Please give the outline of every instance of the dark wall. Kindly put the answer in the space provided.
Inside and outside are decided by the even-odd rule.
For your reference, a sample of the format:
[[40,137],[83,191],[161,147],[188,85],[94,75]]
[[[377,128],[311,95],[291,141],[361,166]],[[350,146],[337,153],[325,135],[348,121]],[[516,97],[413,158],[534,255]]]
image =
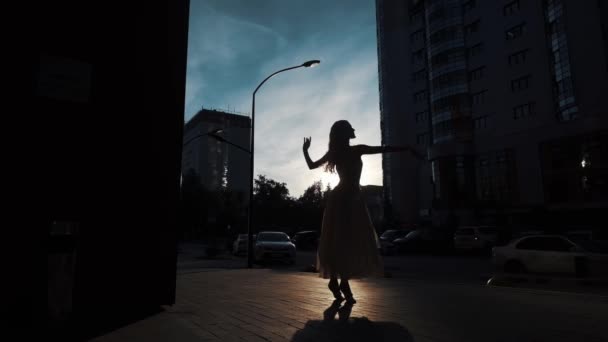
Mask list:
[[26,326],[42,327],[48,321],[46,282],[54,273],[52,267],[47,270],[47,248],[56,242],[48,238],[52,221],[77,222],[80,232],[75,238],[75,262],[72,324],[68,329],[80,336],[95,334],[155,310],[162,304],[172,304],[175,296],[176,244],[187,44],[189,0],[173,0],[118,7],[113,7],[102,1],[78,2],[64,1],[32,5],[20,26],[28,26],[14,42],[11,78],[14,104],[11,143],[16,149],[12,178],[22,180],[11,187],[12,204],[20,213],[16,244],[21,256],[10,270],[17,281],[9,296],[16,309],[13,313]]

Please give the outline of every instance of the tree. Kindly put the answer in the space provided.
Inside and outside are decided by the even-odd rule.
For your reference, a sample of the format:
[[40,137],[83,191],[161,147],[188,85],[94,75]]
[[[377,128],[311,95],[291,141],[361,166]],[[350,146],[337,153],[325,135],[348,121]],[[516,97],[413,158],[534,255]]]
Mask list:
[[303,195],[298,199],[301,204],[305,207],[310,208],[320,208],[323,200],[322,183],[321,181],[316,181],[304,191]]
[[331,190],[331,188],[328,184],[323,191],[323,186],[321,181],[316,181],[304,191],[304,193],[297,199],[297,211],[295,216],[298,218],[298,222],[300,226],[304,226],[308,229],[318,230],[321,224],[327,196]]
[[285,183],[275,181],[263,175],[259,175],[254,181],[254,196],[253,217],[254,223],[258,228],[267,229],[268,226],[292,226],[294,218],[290,215],[293,211],[294,201],[289,195],[289,191]]
[[258,175],[258,178],[254,180],[254,199],[259,202],[278,202],[285,201],[289,200],[289,191],[286,186],[286,183],[281,183],[271,179],[263,175]]

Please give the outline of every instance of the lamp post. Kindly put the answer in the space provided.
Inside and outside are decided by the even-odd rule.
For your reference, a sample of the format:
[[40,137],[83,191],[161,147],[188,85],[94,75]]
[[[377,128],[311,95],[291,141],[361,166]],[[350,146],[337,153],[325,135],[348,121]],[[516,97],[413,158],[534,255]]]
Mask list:
[[271,74],[262,81],[255,89],[252,95],[251,127],[250,146],[250,193],[248,213],[248,234],[247,263],[248,268],[253,268],[253,231],[252,227],[253,223],[253,199],[254,177],[254,149],[255,107],[255,94],[266,81],[275,75],[282,72],[302,67],[313,67],[321,62],[319,60],[310,60],[300,65],[282,69]]

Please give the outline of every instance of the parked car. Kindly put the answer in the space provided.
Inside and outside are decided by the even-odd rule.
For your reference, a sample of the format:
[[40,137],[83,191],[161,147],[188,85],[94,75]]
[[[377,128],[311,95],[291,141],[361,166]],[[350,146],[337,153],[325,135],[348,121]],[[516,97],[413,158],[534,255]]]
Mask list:
[[407,234],[405,237],[396,239],[393,242],[398,253],[403,253],[426,252],[437,254],[444,254],[450,252],[453,246],[453,235],[446,231],[430,228],[423,228],[414,230]]
[[474,250],[487,249],[487,250],[496,245],[498,238],[498,231],[496,227],[490,226],[465,226],[456,230],[454,234],[454,248],[462,250]]
[[380,248],[380,254],[385,255],[393,255],[396,251],[396,247],[393,241],[397,239],[405,237],[412,230],[402,229],[390,229],[383,232],[379,238]]
[[589,244],[576,243],[560,235],[531,235],[516,239],[504,246],[493,248],[492,252],[494,265],[508,273],[522,273],[526,272],[537,273],[564,274],[575,274],[580,275],[587,274],[591,267],[591,274],[606,268],[608,259],[606,255],[601,253],[602,251]]
[[267,260],[272,260],[285,261],[290,264],[295,263],[296,251],[296,246],[291,241],[289,237],[286,233],[273,231],[262,231],[257,234],[254,251],[254,257],[256,262],[263,262]]
[[527,236],[536,235],[542,235],[546,233],[544,231],[540,229],[536,229],[532,228],[533,229],[516,230],[513,234],[513,239],[515,239]]
[[[245,254],[246,256],[247,250],[247,246],[248,234],[239,234],[236,239],[233,243],[232,253],[235,255],[240,255]],[[256,238],[256,234],[253,235],[254,242]]]
[[291,240],[295,245],[297,249],[308,250],[313,250],[317,248],[319,240],[319,235],[317,231],[300,231],[293,235]]

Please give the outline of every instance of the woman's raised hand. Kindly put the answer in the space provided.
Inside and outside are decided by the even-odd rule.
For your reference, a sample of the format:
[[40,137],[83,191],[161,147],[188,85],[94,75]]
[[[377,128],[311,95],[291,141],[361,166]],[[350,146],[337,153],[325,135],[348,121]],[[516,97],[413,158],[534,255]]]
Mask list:
[[309,136],[308,138],[304,137],[303,150],[308,150],[310,146],[311,142],[311,138]]

